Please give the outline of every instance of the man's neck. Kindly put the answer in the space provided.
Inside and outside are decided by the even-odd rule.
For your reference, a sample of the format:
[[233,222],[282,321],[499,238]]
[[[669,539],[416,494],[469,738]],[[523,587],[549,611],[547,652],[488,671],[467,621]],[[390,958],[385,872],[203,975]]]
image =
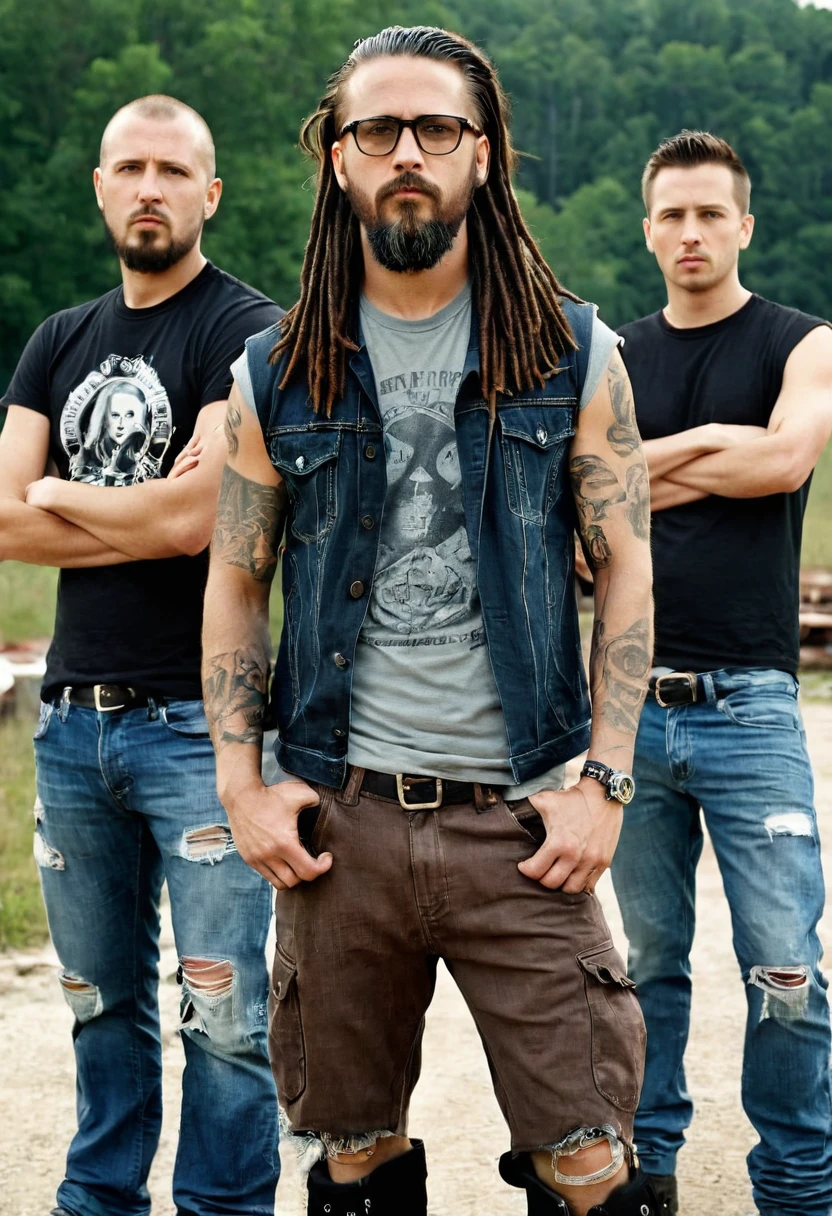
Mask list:
[[462,291],[468,279],[468,252],[467,229],[463,223],[451,249],[431,270],[412,272],[394,272],[382,267],[373,256],[363,228],[361,234],[364,262],[363,292],[368,301],[385,314],[407,320],[421,320],[436,314]]
[[129,270],[121,263],[124,300],[127,307],[135,309],[148,308],[163,302],[179,292],[199,274],[206,264],[207,259],[202,255],[197,244],[181,260],[167,270],[159,273],[145,273]]
[[675,328],[697,328],[718,322],[738,311],[750,299],[751,293],[741,285],[737,277],[733,277],[709,290],[701,292],[692,292],[668,283],[668,303],[664,310],[665,320]]

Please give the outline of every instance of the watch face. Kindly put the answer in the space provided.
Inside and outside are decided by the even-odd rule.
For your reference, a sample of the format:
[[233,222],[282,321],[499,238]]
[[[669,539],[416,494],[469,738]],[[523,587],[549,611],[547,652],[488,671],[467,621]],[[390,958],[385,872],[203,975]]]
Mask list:
[[633,798],[635,791],[635,783],[632,777],[627,774],[621,773],[613,773],[610,778],[608,788],[611,796],[623,804],[628,804]]

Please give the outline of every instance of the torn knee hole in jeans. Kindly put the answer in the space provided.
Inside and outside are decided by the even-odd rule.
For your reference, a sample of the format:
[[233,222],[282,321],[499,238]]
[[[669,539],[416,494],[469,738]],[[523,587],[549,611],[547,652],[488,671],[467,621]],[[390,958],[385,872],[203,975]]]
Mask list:
[[65,999],[75,1015],[78,1022],[83,1024],[102,1014],[103,1010],[103,999],[99,988],[81,977],[63,971],[58,975]]
[[770,1018],[780,1021],[788,1021],[800,1019],[805,1015],[811,990],[810,969],[807,965],[776,967],[758,965],[751,968],[748,983],[761,989],[764,995],[760,1018],[761,1022]]
[[65,859],[61,853],[50,845],[41,834],[39,825],[34,834],[33,845],[34,858],[39,868],[57,871],[64,871],[66,867]]
[[[599,1184],[614,1176],[620,1170],[626,1155],[625,1147],[612,1125],[606,1125],[599,1127],[581,1127],[568,1134],[563,1140],[551,1146],[545,1146],[545,1151],[551,1151],[554,1178],[557,1183],[572,1186],[586,1186]],[[608,1160],[601,1160],[594,1169],[585,1172],[563,1173],[559,1165],[563,1158],[580,1158],[591,1155],[593,1163],[598,1162],[598,1154],[588,1152],[603,1145],[607,1148]],[[584,1164],[589,1165],[588,1159]]]
[[232,963],[227,960],[212,960],[183,956],[180,960],[178,979],[180,983],[185,982],[191,993],[215,999],[222,998],[232,991],[234,973]]
[[212,865],[219,863],[228,854],[237,851],[229,826],[221,824],[212,824],[184,831],[179,850],[180,856],[189,861]]

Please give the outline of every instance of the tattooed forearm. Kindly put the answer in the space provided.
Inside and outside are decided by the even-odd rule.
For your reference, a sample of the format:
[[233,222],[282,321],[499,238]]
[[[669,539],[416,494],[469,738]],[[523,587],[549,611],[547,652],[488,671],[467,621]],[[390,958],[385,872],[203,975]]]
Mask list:
[[268,682],[268,661],[264,653],[257,649],[229,651],[205,658],[203,672],[203,692],[205,708],[216,752],[230,743],[250,743],[259,744],[262,738]]
[[613,451],[620,456],[627,456],[638,448],[640,439],[637,427],[631,387],[620,357],[614,357],[609,366],[607,377],[610,399],[615,421],[607,430],[607,438]]
[[224,429],[229,455],[233,456],[237,454],[239,449],[239,441],[236,432],[242,424],[242,417],[239,409],[229,400],[224,420]]
[[651,661],[650,642],[650,621],[647,616],[639,619],[623,633],[608,637],[603,619],[595,622],[590,660],[590,670],[593,707],[598,707],[606,722],[614,729],[624,734],[635,735],[646,688]]
[[244,477],[226,465],[221,484],[215,526],[213,547],[216,555],[228,564],[245,569],[258,581],[271,582],[275,572],[277,547],[284,527],[287,498],[285,485],[267,486]]

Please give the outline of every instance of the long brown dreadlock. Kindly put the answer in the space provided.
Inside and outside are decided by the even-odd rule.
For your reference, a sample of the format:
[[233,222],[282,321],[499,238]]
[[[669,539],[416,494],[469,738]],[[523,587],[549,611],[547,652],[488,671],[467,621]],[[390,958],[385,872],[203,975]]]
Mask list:
[[272,363],[287,355],[281,388],[302,365],[306,369],[311,405],[329,416],[334,401],[344,394],[347,355],[358,348],[354,328],[362,273],[362,258],[358,222],[335,177],[330,152],[337,137],[336,115],[344,85],[359,65],[378,58],[401,55],[453,62],[465,74],[481,126],[490,141],[492,159],[488,180],[475,193],[467,219],[474,296],[479,314],[480,366],[483,392],[494,412],[498,392],[530,389],[552,375],[562,355],[576,346],[559,298],[577,299],[563,289],[544,260],[522,217],[510,180],[517,160],[509,132],[509,105],[491,62],[481,50],[463,37],[435,27],[392,27],[357,43],[347,62],[332,76],[317,110],[305,121],[300,134],[300,148],[318,162],[317,195],[301,276],[301,297],[282,321],[282,333],[270,356]]

